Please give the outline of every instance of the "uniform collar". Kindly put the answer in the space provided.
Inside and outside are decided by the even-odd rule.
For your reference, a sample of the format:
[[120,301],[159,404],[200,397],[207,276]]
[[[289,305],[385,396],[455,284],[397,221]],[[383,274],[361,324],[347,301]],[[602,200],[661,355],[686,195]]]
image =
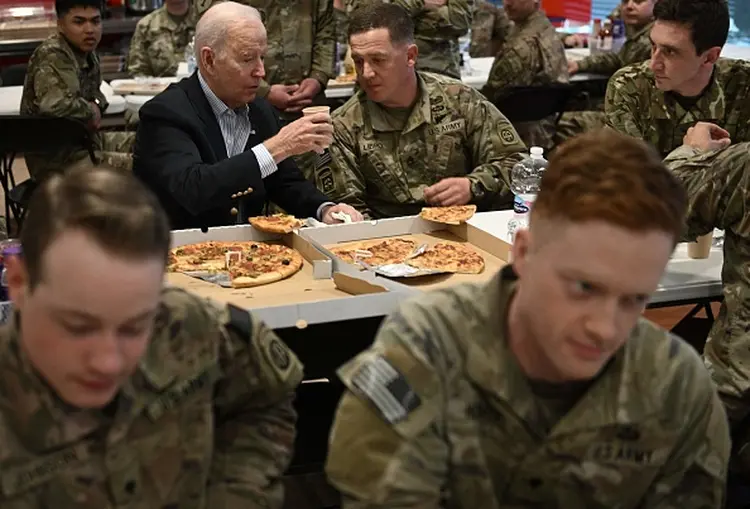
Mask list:
[[[478,298],[476,302],[487,302],[487,307],[484,312],[488,333],[471,342],[467,352],[466,368],[469,379],[492,397],[493,403],[511,407],[516,414],[528,421],[533,421],[535,413],[535,398],[528,380],[510,349],[507,339],[507,314],[516,288],[517,278],[511,265],[507,265],[484,288],[485,295]],[[613,358],[602,373],[571,410],[552,428],[552,435],[570,434],[585,429],[640,422],[658,411],[653,395],[645,391],[636,392],[639,387],[634,378],[638,370],[634,367],[633,342],[629,340]],[[637,333],[635,328],[631,338]]]
[[632,27],[632,31],[630,37],[628,37],[628,40],[637,40],[642,36],[650,32],[655,22],[651,21],[645,25],[638,27]]
[[538,9],[537,9],[521,22],[515,23],[513,29],[515,33],[529,29],[533,29],[534,32],[541,30],[551,24],[547,16]]
[[[412,108],[402,133],[405,134],[415,129],[423,124],[428,124],[432,122],[429,91],[425,84],[424,80],[419,72],[416,72],[417,78],[418,93],[417,100]],[[377,103],[368,99],[365,99],[366,108],[370,119],[370,123],[374,131],[381,132],[390,132],[394,130],[383,116],[387,114],[384,107]]]
[[655,118],[668,119],[679,122],[680,124],[693,123],[703,120],[718,119],[724,118],[726,109],[726,101],[724,91],[717,78],[718,68],[715,66],[712,76],[708,85],[692,108],[686,111],[679,103],[671,92],[658,92],[661,99],[661,106],[655,110],[659,113]]

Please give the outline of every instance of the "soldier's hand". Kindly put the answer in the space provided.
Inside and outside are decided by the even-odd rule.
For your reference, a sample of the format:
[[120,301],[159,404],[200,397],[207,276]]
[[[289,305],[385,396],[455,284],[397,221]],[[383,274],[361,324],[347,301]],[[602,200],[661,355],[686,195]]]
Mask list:
[[311,105],[314,97],[322,90],[322,86],[318,80],[314,78],[306,78],[299,84],[299,88],[292,95],[286,111],[291,112],[301,111],[304,108]]
[[281,111],[287,110],[292,100],[293,94],[299,89],[299,85],[272,85],[267,96],[267,100],[275,107]]
[[447,4],[447,0],[424,0],[424,4],[427,9],[437,9]]
[[428,204],[436,206],[447,206],[464,205],[469,203],[471,199],[471,182],[466,177],[454,177],[444,179],[440,181],[432,186],[425,188],[423,192],[425,200]]
[[731,143],[730,134],[724,129],[717,125],[707,122],[699,122],[694,126],[689,128],[683,139],[683,144],[702,150],[706,151],[728,147]]
[[101,112],[98,105],[92,101],[88,101],[92,109],[93,115],[89,122],[89,127],[94,131],[99,129],[101,122]]
[[342,223],[342,221],[333,217],[333,213],[340,212],[348,215],[353,222],[359,222],[364,220],[363,215],[358,211],[349,205],[342,203],[330,206],[328,206],[322,211],[321,218],[322,221],[327,224],[335,224]]
[[305,116],[283,127],[278,134],[263,143],[277,163],[289,157],[313,151],[320,154],[330,145],[333,139],[333,129],[330,114],[326,113],[318,113],[313,115]]
[[573,75],[577,73],[579,69],[579,67],[578,62],[572,60],[568,60],[567,62],[567,66],[569,75]]
[[584,47],[586,40],[586,36],[579,34],[573,34],[568,36],[564,40],[564,46],[571,48],[579,48]]

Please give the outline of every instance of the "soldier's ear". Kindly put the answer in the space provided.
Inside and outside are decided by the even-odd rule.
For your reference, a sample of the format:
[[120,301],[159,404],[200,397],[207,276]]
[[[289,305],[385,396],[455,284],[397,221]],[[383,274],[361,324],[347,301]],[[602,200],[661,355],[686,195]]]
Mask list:
[[711,65],[715,64],[718,60],[720,56],[722,48],[717,46],[718,47],[713,47],[707,50],[704,54],[704,62]]
[[407,62],[410,67],[415,67],[418,55],[418,49],[416,44],[410,44],[407,48]]
[[23,308],[29,288],[28,281],[29,283],[28,273],[22,256],[13,255],[7,257],[4,261],[6,282],[10,299],[13,303],[14,308],[20,311]]

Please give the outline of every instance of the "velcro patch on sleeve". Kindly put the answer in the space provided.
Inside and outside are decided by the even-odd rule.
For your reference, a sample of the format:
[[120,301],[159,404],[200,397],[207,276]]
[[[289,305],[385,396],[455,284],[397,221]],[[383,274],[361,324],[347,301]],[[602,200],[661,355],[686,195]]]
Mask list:
[[368,399],[379,411],[387,422],[393,424],[400,422],[421,405],[421,399],[412,388],[402,373],[382,356],[376,356],[363,363],[351,377],[351,386]]

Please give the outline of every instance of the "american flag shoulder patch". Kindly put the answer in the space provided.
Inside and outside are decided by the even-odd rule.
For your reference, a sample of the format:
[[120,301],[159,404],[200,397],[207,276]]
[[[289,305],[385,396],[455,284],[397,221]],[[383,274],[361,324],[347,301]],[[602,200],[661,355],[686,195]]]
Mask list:
[[323,154],[318,155],[314,163],[314,169],[317,170],[324,167],[332,162],[332,157],[329,150],[325,150]]
[[354,388],[370,400],[388,423],[395,424],[403,420],[421,405],[421,400],[411,387],[401,372],[382,356],[376,356],[361,365],[353,375],[351,381]]

